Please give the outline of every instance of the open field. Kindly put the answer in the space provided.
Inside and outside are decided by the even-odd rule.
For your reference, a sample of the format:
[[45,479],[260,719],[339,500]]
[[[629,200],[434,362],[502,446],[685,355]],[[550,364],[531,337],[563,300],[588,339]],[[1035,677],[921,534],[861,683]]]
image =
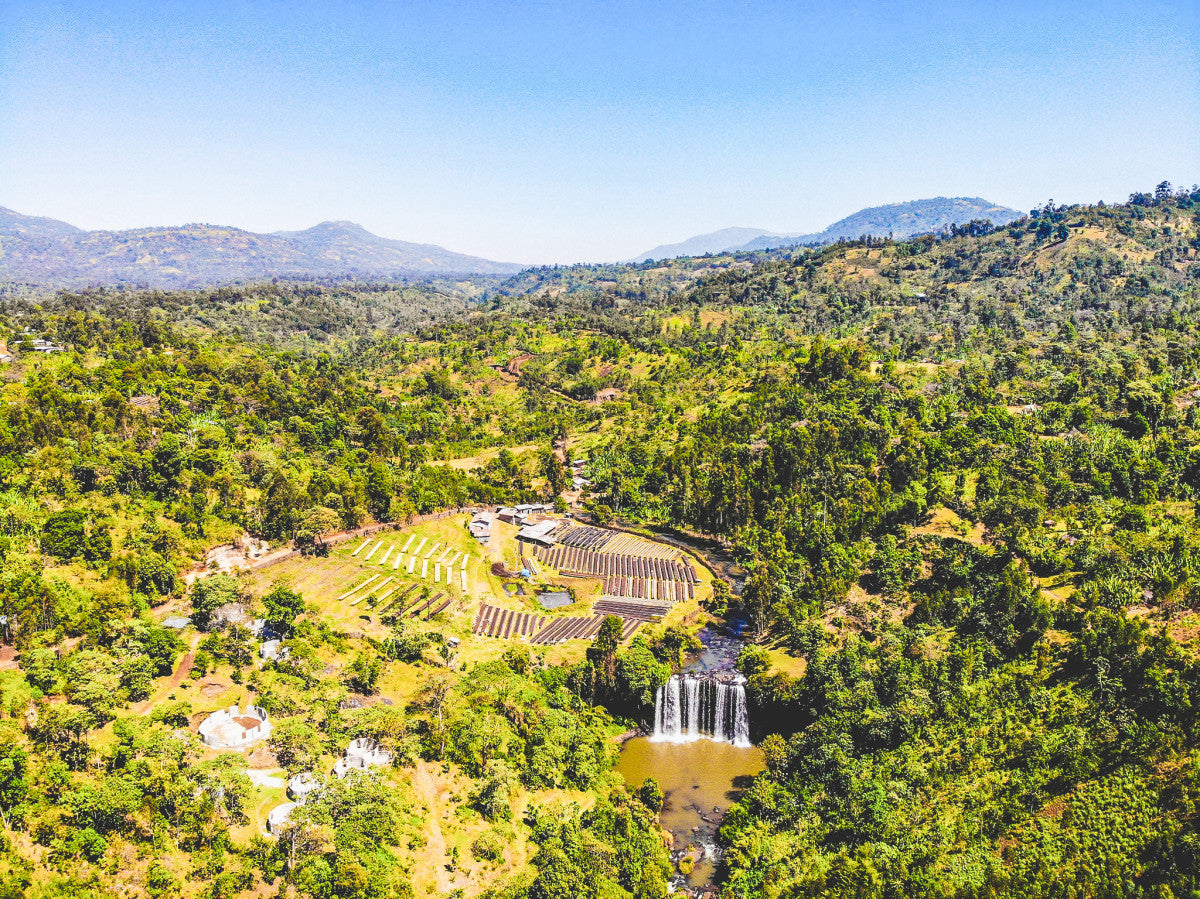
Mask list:
[[[276,565],[242,575],[253,592],[262,594],[275,583],[287,583],[335,629],[381,639],[390,632],[386,619],[397,615],[461,640],[460,658],[473,657],[475,644],[504,644],[513,639],[534,642],[533,634],[509,633],[504,640],[471,633],[481,604],[507,612],[540,616],[547,626],[564,617],[591,618],[594,603],[604,595],[605,578],[570,576],[542,561],[533,562],[536,571],[530,583],[499,577],[491,571],[492,562],[499,561],[510,571],[517,571],[534,557],[532,550],[516,541],[517,526],[496,521],[490,547],[483,547],[467,533],[466,514],[418,524],[402,530],[384,531],[338,545],[327,557],[294,557]],[[675,624],[697,610],[699,601],[711,595],[711,575],[703,565],[690,564],[698,579],[692,587],[693,596],[671,604],[660,624]],[[688,560],[679,550],[649,541],[615,534],[612,546],[650,558]],[[535,598],[539,587],[569,588],[576,601],[551,611],[544,610]],[[568,639],[549,648],[557,658],[564,646],[568,656],[581,655],[587,639]],[[563,628],[559,632],[569,634],[588,628]]]

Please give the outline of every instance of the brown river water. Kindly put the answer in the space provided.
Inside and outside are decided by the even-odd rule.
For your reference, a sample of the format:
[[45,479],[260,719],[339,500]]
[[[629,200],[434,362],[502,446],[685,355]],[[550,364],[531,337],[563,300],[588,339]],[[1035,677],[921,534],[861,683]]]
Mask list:
[[679,743],[659,742],[649,737],[634,737],[624,744],[616,767],[630,786],[636,788],[648,777],[655,778],[665,795],[660,823],[674,838],[672,857],[675,862],[691,848],[695,866],[689,876],[677,880],[677,886],[698,889],[712,883],[716,864],[716,831],[724,814],[764,766],[762,751],[756,747],[743,748],[707,739]]

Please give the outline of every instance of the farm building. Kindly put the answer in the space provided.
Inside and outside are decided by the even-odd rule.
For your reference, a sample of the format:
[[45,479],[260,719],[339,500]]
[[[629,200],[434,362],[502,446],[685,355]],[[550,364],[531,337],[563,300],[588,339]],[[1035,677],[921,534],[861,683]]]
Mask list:
[[286,802],[271,810],[267,818],[267,828],[270,833],[277,836],[288,823],[292,811],[300,805],[295,802]]
[[270,639],[263,642],[260,648],[260,655],[262,659],[272,661],[282,661],[290,656],[290,650],[286,647],[282,645],[282,641],[278,639]]
[[64,352],[64,347],[52,343],[42,338],[32,340],[32,346],[34,351],[48,354],[52,353]]
[[321,786],[320,781],[310,772],[302,772],[292,777],[288,782],[288,790],[291,796],[299,803],[303,803],[309,795]]
[[236,625],[247,626],[251,620],[244,603],[240,602],[231,602],[215,608],[210,616],[209,630],[220,630]]
[[538,544],[546,547],[553,547],[556,541],[553,535],[559,526],[559,522],[552,519],[523,527],[518,531],[517,540]]
[[468,525],[468,529],[472,536],[478,540],[485,546],[489,545],[492,531],[492,527],[495,519],[495,514],[489,511],[481,511],[475,515]]
[[377,742],[369,738],[358,738],[348,744],[344,757],[338,760],[334,768],[334,774],[340,778],[344,778],[350,771],[362,771],[374,766],[385,766],[390,764],[393,756]]

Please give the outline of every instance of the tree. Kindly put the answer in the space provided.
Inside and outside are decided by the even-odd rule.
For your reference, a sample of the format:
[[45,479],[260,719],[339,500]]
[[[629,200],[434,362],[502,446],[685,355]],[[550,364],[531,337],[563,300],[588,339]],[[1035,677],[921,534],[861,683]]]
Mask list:
[[291,537],[298,525],[299,511],[305,501],[305,495],[286,472],[279,470],[273,474],[266,489],[262,507],[262,530],[265,535],[272,538]]
[[304,601],[300,594],[285,584],[277,584],[263,598],[266,622],[276,634],[286,635],[292,632],[296,618],[304,612]]
[[241,599],[237,580],[228,574],[217,574],[206,578],[199,579],[193,583],[191,592],[192,618],[194,624],[199,628],[209,627],[213,613],[216,609]]
[[147,894],[153,899],[170,899],[180,894],[180,884],[176,877],[164,866],[159,861],[154,861],[147,870],[146,883]]
[[129,586],[136,591],[151,597],[165,596],[174,593],[178,586],[178,579],[175,567],[164,556],[157,552],[146,552],[132,559],[127,556],[117,563],[117,570],[122,572]]
[[122,666],[120,682],[130,700],[138,701],[148,699],[151,695],[155,673],[155,664],[147,655],[136,654],[127,658]]
[[564,467],[553,448],[543,449],[541,456],[541,471],[547,482],[547,493],[550,498],[556,497],[566,488],[566,479]]
[[290,717],[275,721],[267,745],[274,754],[282,767],[291,775],[312,770],[318,761],[323,751],[320,734],[310,723],[298,717]]
[[71,770],[83,770],[92,751],[86,740],[87,733],[100,722],[89,710],[66,704],[50,704],[38,708],[36,721],[29,729],[30,738],[36,743],[56,753]]
[[376,690],[383,666],[381,661],[375,656],[360,652],[355,657],[347,671],[345,680],[348,687],[355,692],[365,694],[373,694]]
[[107,523],[99,522],[92,525],[84,540],[83,555],[86,560],[93,563],[107,561],[112,557],[112,541],[110,528]]
[[13,726],[6,724],[0,726],[0,816],[6,830],[10,828],[14,818],[20,816],[20,808],[24,802],[28,788],[26,777],[28,766],[28,756],[23,746],[20,735]]
[[86,513],[80,510],[64,510],[50,515],[42,527],[41,544],[43,551],[63,561],[67,561],[84,556],[86,544]]
[[778,565],[759,558],[752,564],[751,572],[744,585],[741,598],[744,607],[750,619],[751,627],[760,638],[766,634],[771,614],[781,598],[780,573]]
[[58,664],[58,657],[54,650],[46,648],[34,648],[22,653],[20,664],[30,684],[47,694],[51,694],[58,691],[60,675]]
[[447,707],[453,686],[453,681],[448,675],[436,675],[427,681],[422,692],[420,702],[429,717],[425,740],[427,746],[433,758],[438,761],[444,757],[449,733],[447,721]]
[[652,813],[657,814],[661,811],[665,797],[661,788],[655,779],[651,777],[647,777],[637,791],[638,798]]
[[96,650],[80,650],[68,657],[64,663],[65,675],[64,683],[67,697],[70,701],[86,708],[100,721],[109,717],[116,706],[121,703],[121,691],[123,676],[122,668],[115,659],[107,654]]
[[367,507],[373,517],[378,521],[388,521],[390,508],[394,491],[394,482],[390,467],[380,459],[373,459],[368,467],[365,484]]
[[383,455],[390,455],[392,448],[391,432],[385,420],[378,410],[372,407],[361,407],[356,414],[355,423],[358,433],[360,444],[369,451]]
[[615,690],[609,701],[616,711],[627,709],[642,716],[653,712],[657,688],[669,680],[671,668],[659,660],[644,641],[638,637],[624,652],[617,654],[615,670]]
[[586,651],[587,661],[594,671],[598,687],[602,695],[609,695],[616,684],[616,654],[619,647],[623,625],[622,618],[608,614],[604,619],[591,645]]
[[154,676],[167,676],[173,672],[175,661],[185,649],[187,645],[175,631],[156,625],[136,629],[130,638],[130,643],[134,645],[152,661],[154,668]]
[[518,785],[517,776],[502,760],[491,760],[487,765],[480,783],[473,796],[473,805],[490,821],[506,821],[512,818],[511,795]]
[[296,546],[302,550],[313,545],[318,538],[337,527],[341,519],[339,512],[333,509],[322,506],[312,508],[305,512],[301,518],[294,537]]

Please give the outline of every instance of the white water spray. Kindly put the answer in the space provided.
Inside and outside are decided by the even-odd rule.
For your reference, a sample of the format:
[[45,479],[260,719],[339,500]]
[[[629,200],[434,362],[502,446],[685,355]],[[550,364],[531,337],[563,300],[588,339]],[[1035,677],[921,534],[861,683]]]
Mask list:
[[749,718],[744,688],[741,683],[723,683],[710,679],[687,675],[675,675],[657,690],[656,698],[654,740],[664,742],[681,743],[701,739],[710,739],[740,747],[750,747]]

